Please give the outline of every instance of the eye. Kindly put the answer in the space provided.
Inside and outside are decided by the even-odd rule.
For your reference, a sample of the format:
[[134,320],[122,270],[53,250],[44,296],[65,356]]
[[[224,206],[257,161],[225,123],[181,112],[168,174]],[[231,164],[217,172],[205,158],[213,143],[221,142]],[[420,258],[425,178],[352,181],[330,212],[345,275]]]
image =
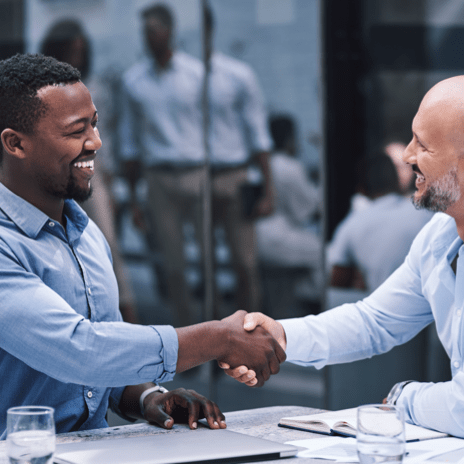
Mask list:
[[91,124],[93,128],[97,127],[98,123],[98,119],[94,119],[96,120],[93,120]]

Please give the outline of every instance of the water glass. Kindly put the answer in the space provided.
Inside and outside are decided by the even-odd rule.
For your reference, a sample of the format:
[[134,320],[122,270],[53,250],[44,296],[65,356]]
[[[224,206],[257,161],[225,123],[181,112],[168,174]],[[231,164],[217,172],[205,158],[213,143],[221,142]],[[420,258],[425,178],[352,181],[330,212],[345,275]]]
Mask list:
[[357,449],[359,460],[361,464],[373,464],[389,462],[402,463],[405,450],[404,413],[402,408],[393,405],[374,404],[357,407]]
[[55,449],[55,436],[54,409],[49,407],[35,406],[22,406],[8,409],[7,414],[7,428],[6,451],[10,464],[52,464],[53,456]]

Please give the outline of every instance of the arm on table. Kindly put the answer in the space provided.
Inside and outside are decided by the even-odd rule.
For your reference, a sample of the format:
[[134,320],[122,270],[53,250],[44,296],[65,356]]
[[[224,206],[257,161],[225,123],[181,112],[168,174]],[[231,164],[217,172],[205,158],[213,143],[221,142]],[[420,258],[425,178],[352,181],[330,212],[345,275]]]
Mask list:
[[145,383],[139,385],[127,386],[124,391],[119,406],[120,410],[126,415],[135,419],[141,418],[167,429],[171,429],[175,422],[180,423],[187,423],[191,429],[197,429],[197,424],[199,419],[206,418],[208,425],[212,429],[226,428],[225,417],[215,403],[192,390],[186,390],[182,388],[177,389],[164,393],[155,391],[147,395],[143,402],[144,406],[143,416],[140,407],[139,400],[142,393],[155,385],[152,383]]

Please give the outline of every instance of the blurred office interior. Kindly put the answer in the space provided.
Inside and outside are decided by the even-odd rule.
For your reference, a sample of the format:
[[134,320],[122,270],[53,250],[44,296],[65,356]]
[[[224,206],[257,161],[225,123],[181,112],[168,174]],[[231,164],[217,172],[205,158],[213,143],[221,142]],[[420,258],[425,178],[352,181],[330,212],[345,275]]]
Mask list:
[[[360,159],[393,140],[408,142],[411,135],[411,123],[422,97],[431,86],[444,78],[462,73],[464,69],[464,1],[453,0],[164,0],[176,16],[175,47],[203,60],[203,8],[208,4],[215,16],[214,49],[251,65],[261,88],[268,114],[289,114],[296,123],[296,157],[301,163],[309,182],[320,192],[321,212],[307,218],[302,227],[318,236],[324,245],[330,241],[336,227],[349,211],[356,188],[356,168]],[[396,381],[412,379],[426,381],[446,380],[450,370],[432,328],[427,329],[411,342],[375,359],[317,370],[288,364],[261,389],[250,389],[234,382],[208,365],[178,376],[167,387],[193,388],[216,401],[223,411],[288,404],[334,409],[352,407],[364,402],[381,402]],[[154,0],[0,0],[0,58],[4,59],[18,52],[37,52],[49,27],[60,19],[76,19],[82,24],[92,43],[91,71],[111,88],[117,109],[120,80],[123,72],[141,58],[145,52],[139,12]],[[139,321],[144,324],[176,324],[165,288],[162,253],[132,221],[127,183],[122,172],[117,169],[112,188],[115,205],[118,236],[136,299]],[[336,305],[355,300],[364,294],[353,290],[334,291],[325,285],[325,279],[314,278],[326,274],[323,246],[319,263],[311,269],[259,262],[263,311],[275,318],[295,317],[318,313]],[[192,309],[198,321],[216,315],[209,291],[218,294],[225,310],[233,311],[237,278],[232,265],[226,231],[223,224],[202,223],[211,230],[196,231],[211,240],[211,265],[203,260],[193,221],[185,221],[184,228],[186,266],[185,274],[194,302]],[[142,205],[146,198],[146,186],[140,182],[138,192]],[[115,162],[118,166],[118,136],[113,132]],[[112,423],[122,423],[115,417]]]

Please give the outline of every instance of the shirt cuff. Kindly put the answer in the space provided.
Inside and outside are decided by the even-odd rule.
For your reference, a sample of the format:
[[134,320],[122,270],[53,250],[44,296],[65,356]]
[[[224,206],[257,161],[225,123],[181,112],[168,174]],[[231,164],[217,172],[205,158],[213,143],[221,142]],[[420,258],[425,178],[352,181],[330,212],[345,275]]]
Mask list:
[[154,383],[163,383],[172,380],[176,372],[178,353],[178,340],[177,333],[173,327],[164,325],[162,326],[151,326],[158,334],[161,340],[162,344],[159,355],[163,359],[164,371],[159,377],[153,380]]

